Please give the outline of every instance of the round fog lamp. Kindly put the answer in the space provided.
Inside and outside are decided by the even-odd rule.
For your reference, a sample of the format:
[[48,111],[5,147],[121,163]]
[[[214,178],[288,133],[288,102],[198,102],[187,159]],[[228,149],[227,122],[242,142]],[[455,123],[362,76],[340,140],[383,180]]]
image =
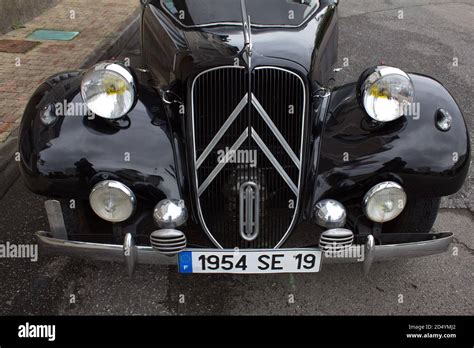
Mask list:
[[183,200],[170,199],[166,199],[159,202],[156,206],[154,210],[153,216],[156,224],[161,228],[174,228],[178,227],[182,225],[187,221],[188,215],[187,209],[185,205]]
[[136,198],[133,192],[128,187],[121,183],[116,181],[103,181],[94,186],[91,192],[89,199],[91,207],[96,214],[103,219],[110,222],[122,222],[130,218],[135,210],[136,202]]
[[405,208],[407,199],[406,193],[400,185],[394,182],[384,182],[375,186],[370,190],[366,194],[363,201],[365,215],[371,220],[375,222],[382,223],[390,221],[399,216]]

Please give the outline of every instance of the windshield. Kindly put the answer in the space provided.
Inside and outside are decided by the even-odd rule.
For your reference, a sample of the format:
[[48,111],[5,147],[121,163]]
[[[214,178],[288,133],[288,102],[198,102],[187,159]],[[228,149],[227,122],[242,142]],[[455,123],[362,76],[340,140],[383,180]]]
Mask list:
[[[191,27],[206,26],[218,24],[241,25],[242,19],[241,0],[161,0],[162,7],[176,20],[184,26]],[[319,0],[246,0],[247,13],[250,17],[253,26],[285,26],[296,27],[301,25],[316,12],[319,6]]]

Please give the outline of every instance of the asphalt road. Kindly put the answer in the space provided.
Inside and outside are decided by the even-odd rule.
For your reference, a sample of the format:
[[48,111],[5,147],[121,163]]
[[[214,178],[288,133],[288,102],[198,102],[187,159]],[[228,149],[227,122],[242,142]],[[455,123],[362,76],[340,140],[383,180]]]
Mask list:
[[[470,315],[474,313],[473,267],[474,229],[472,194],[472,178],[461,193],[443,201],[443,206],[452,209],[442,209],[435,226],[436,231],[454,231],[457,237],[450,252],[437,256],[375,264],[369,276],[363,276],[359,265],[326,265],[319,274],[297,275],[235,276],[231,275],[178,275],[174,267],[139,266],[133,279],[129,279],[122,265],[61,258],[41,258],[35,263],[28,260],[0,259],[0,314],[45,314],[62,315],[105,314],[315,314],[323,315],[336,314],[366,315],[371,314],[443,315],[452,314]],[[382,61],[410,71],[415,71],[434,76],[448,87],[457,99],[468,118],[469,126],[473,130],[473,119],[474,7],[471,1],[416,1],[342,0],[341,17],[340,62],[349,57],[349,65],[340,73],[339,82],[352,81],[366,67]],[[48,227],[43,208],[43,199],[30,193],[19,178],[0,202],[0,243],[35,243],[33,232]],[[459,67],[452,67],[453,56],[459,58]],[[399,10],[403,10],[404,20],[398,19]]]

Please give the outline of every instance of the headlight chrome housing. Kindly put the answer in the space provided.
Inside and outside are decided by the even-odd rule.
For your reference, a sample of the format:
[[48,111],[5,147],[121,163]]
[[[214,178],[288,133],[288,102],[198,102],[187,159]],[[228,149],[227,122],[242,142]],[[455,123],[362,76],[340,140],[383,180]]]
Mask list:
[[187,209],[183,200],[170,199],[166,199],[161,201],[155,206],[153,215],[155,223],[161,228],[174,228],[178,227],[182,225],[187,221],[188,217],[188,213]]
[[365,196],[363,201],[364,211],[365,215],[371,220],[375,222],[382,223],[390,221],[399,216],[403,211],[406,205],[407,200],[407,196],[401,185],[394,182],[387,181],[379,184],[370,189]]
[[88,108],[95,114],[106,119],[117,119],[126,115],[132,108],[135,102],[137,91],[133,76],[128,69],[119,64],[108,62],[104,62],[96,65],[86,72],[81,83],[81,95]]
[[90,194],[89,199],[91,207],[96,214],[101,218],[107,221],[116,223],[125,221],[133,215],[136,205],[136,198],[132,190],[125,185],[117,181],[110,180],[106,180],[95,185]]
[[362,74],[359,80],[358,92],[362,104],[368,115],[373,119],[380,122],[390,122],[404,116],[406,110],[412,107],[414,99],[414,86],[409,76],[401,70],[396,68],[385,66],[378,66],[367,70]]
[[317,203],[315,207],[315,216],[316,222],[319,226],[327,228],[340,228],[344,226],[346,222],[347,215],[345,207],[339,202],[335,200],[330,199],[326,199]]

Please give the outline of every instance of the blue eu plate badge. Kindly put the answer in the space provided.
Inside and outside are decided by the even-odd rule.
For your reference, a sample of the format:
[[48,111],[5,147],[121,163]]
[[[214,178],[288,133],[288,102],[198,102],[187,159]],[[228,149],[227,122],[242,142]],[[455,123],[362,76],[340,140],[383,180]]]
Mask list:
[[179,253],[179,269],[180,273],[193,273],[192,260],[192,252],[188,251],[184,251],[184,252]]

